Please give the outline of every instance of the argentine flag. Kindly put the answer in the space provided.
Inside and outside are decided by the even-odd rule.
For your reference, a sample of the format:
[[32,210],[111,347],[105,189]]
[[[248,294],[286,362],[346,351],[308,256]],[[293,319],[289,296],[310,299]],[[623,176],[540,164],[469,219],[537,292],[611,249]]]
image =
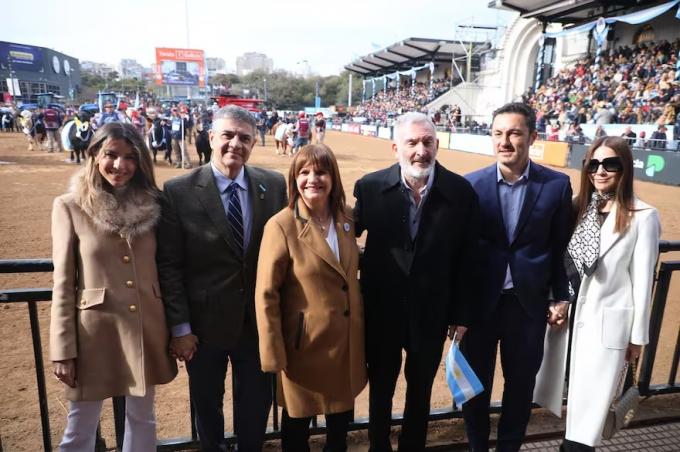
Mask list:
[[457,406],[461,407],[464,403],[483,391],[484,389],[481,383],[458,348],[458,347],[453,339],[446,357],[446,379],[451,392]]

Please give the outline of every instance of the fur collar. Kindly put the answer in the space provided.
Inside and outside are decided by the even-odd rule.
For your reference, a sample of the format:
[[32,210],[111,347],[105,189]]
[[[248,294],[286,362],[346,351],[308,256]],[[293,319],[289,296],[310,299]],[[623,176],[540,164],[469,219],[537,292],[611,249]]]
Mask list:
[[160,219],[160,206],[156,197],[147,193],[129,188],[123,192],[111,193],[103,189],[95,190],[91,205],[85,202],[85,195],[88,191],[84,168],[75,174],[71,182],[70,191],[74,196],[75,203],[91,218],[96,228],[103,232],[116,234],[129,240],[153,229]]

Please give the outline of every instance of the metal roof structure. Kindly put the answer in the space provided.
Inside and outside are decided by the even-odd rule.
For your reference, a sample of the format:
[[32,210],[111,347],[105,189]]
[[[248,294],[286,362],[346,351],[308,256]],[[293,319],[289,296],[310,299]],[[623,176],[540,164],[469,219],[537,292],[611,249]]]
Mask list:
[[360,58],[345,66],[346,70],[356,73],[365,77],[372,77],[407,70],[430,62],[450,64],[455,59],[465,59],[471,47],[472,53],[489,48],[491,43],[485,42],[465,42],[425,38],[408,38]]
[[551,0],[494,0],[489,3],[489,7],[518,11],[523,18],[534,18],[544,23],[553,22],[567,24],[593,20],[602,15],[611,16],[657,4],[664,3],[663,1],[651,0],[616,0],[612,1],[592,0],[563,0],[559,1]]

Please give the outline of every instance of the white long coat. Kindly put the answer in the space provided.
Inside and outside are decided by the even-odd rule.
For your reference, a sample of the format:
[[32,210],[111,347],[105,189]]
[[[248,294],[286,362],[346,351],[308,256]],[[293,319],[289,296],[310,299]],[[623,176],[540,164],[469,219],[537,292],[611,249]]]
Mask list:
[[[599,444],[608,409],[616,391],[628,344],[646,345],[649,341],[648,334],[654,269],[657,261],[660,226],[657,209],[637,199],[635,199],[635,212],[628,230],[621,234],[614,232],[617,208],[616,203],[601,228],[600,249],[600,259],[596,271],[582,280],[575,312],[570,365],[570,378],[567,409],[566,439],[595,447]],[[561,400],[565,370],[564,359],[550,360],[549,356],[565,356],[565,350],[549,349],[556,344],[566,348],[567,340],[550,342],[560,336],[554,334],[546,342],[546,357],[538,377],[535,400],[540,403],[547,398]],[[543,391],[543,398],[536,397],[538,391]]]

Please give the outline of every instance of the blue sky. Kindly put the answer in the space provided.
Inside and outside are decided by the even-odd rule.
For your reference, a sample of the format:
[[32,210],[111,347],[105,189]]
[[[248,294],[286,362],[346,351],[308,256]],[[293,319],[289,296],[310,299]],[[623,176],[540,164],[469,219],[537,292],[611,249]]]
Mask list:
[[116,64],[123,58],[133,58],[147,67],[155,60],[154,47],[187,47],[187,23],[189,48],[204,49],[207,57],[223,57],[228,68],[235,68],[236,57],[250,51],[265,53],[274,60],[275,69],[303,72],[302,64],[308,64],[312,72],[324,75],[336,74],[353,59],[408,37],[453,39],[456,24],[503,25],[514,15],[487,8],[488,1],[440,0],[405,1],[401,0],[353,0],[321,2],[294,0],[236,2],[232,0],[116,0],[112,1],[38,0],[3,0],[3,22],[1,40],[52,48],[80,59]]

